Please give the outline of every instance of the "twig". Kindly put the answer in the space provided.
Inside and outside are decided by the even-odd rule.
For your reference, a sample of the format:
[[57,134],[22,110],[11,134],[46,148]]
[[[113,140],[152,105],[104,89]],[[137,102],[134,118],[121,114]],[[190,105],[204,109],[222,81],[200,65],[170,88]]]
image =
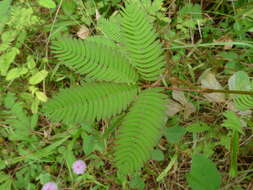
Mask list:
[[150,88],[150,87],[154,88],[154,87],[158,88],[162,88],[168,90],[185,91],[190,92],[207,93],[217,93],[232,94],[236,94],[249,95],[253,95],[253,91],[249,91],[233,90],[228,90],[212,89],[205,88],[199,89],[183,88],[169,87],[155,86],[145,85],[141,87],[146,88]]

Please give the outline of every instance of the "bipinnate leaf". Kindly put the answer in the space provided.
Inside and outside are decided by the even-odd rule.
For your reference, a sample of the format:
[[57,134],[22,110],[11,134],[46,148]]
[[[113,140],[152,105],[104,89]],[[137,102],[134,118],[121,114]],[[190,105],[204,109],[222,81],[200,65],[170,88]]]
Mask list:
[[91,82],[84,85],[85,86],[74,87],[67,89],[61,91],[44,105],[43,110],[50,119],[56,121],[60,121],[73,123],[77,123],[85,121],[92,122],[96,120],[105,119],[120,113],[125,110],[137,94],[138,90],[138,86],[123,84],[116,84],[104,82],[97,83],[95,82]]
[[193,155],[192,160],[192,164],[190,173],[187,176],[187,181],[192,190],[219,190],[219,188],[221,184],[221,175],[217,169],[214,163],[203,155],[197,154],[198,155]]
[[85,74],[87,79],[94,81],[103,81],[123,83],[135,83],[138,79],[138,74],[135,69],[130,63],[130,61],[126,55],[111,41],[107,39],[98,36],[94,37],[89,37],[84,40],[80,40],[69,38],[64,38],[60,40],[53,41],[51,47],[53,52],[58,60],[60,64],[63,64],[81,74]]
[[[229,88],[229,90],[234,90],[249,91],[253,91],[253,85],[252,80],[251,82],[247,73],[243,71],[239,71],[239,72],[234,73],[230,78],[228,82]],[[242,111],[248,110],[249,109],[253,107],[253,96],[251,95],[235,94],[231,94],[231,98],[232,97],[236,108]]]
[[163,72],[165,67],[165,58],[163,50],[161,44],[157,38],[158,37],[152,25],[149,20],[148,16],[142,6],[140,4],[142,3],[126,3],[126,8],[121,11],[122,15],[121,30],[121,38],[123,45],[132,61],[132,63],[138,71],[141,76],[142,80],[152,81],[157,80]]
[[118,135],[115,144],[118,146],[115,146],[115,164],[119,171],[123,175],[132,174],[138,171],[148,159],[150,159],[153,148],[157,143],[162,134],[162,130],[167,120],[166,114],[166,110],[167,96],[161,93],[161,89],[148,89],[141,92],[136,101],[132,105],[129,111],[123,120],[119,129]]

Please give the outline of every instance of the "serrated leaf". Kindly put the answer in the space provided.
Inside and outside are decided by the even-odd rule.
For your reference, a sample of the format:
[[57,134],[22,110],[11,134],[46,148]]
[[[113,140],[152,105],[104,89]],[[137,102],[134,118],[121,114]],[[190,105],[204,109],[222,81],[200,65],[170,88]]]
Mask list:
[[51,9],[52,7],[52,9],[57,7],[56,6],[56,5],[54,1],[52,0],[38,0],[38,3],[43,7]]
[[214,163],[203,155],[193,155],[192,160],[192,164],[190,173],[187,176],[187,181],[192,189],[193,190],[219,190],[219,188],[221,184],[221,176]]
[[43,71],[40,71],[33,75],[29,80],[29,84],[34,85],[38,84],[39,83],[45,79],[47,77],[48,73],[46,70],[41,70]]

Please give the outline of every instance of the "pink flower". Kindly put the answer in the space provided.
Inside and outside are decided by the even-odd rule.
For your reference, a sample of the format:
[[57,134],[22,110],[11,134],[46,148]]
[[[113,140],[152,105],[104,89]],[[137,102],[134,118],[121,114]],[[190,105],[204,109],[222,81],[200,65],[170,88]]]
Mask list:
[[54,182],[49,182],[45,184],[44,184],[42,188],[42,190],[57,190],[58,188],[57,189],[57,184]]
[[81,160],[78,160],[74,162],[72,166],[73,171],[74,173],[80,175],[78,174],[83,174],[86,170],[87,167],[85,162]]

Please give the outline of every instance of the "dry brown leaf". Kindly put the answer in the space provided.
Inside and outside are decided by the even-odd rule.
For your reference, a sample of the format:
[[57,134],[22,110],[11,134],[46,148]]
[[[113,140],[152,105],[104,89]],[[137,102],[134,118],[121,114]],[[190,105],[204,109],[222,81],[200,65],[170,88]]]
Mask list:
[[178,103],[172,100],[169,100],[169,102],[166,107],[167,107],[166,113],[168,114],[166,115],[172,117],[173,116],[179,112],[183,110],[183,107]]
[[87,38],[90,34],[90,32],[88,28],[85,26],[83,24],[77,33],[77,36],[82,39],[83,39]]
[[[218,89],[223,89],[221,85],[217,80],[214,74],[214,73],[211,72],[210,69],[205,70],[207,71],[202,72],[204,73],[199,77],[199,82],[201,83],[201,87],[203,88]],[[222,93],[208,93],[203,95],[211,102],[216,102],[218,103],[225,102],[225,95]]]
[[196,109],[192,103],[190,102],[188,102],[188,103],[184,105],[184,120],[188,119],[190,115],[196,111]]
[[172,95],[173,99],[178,101],[182,106],[182,108],[181,110],[185,111],[184,112],[184,118],[185,120],[189,118],[190,115],[196,111],[196,109],[192,103],[187,100],[185,96],[183,91],[179,91],[173,90]]
[[173,99],[178,101],[179,102],[183,105],[187,104],[188,102],[185,96],[183,91],[179,91],[173,90],[172,95]]

